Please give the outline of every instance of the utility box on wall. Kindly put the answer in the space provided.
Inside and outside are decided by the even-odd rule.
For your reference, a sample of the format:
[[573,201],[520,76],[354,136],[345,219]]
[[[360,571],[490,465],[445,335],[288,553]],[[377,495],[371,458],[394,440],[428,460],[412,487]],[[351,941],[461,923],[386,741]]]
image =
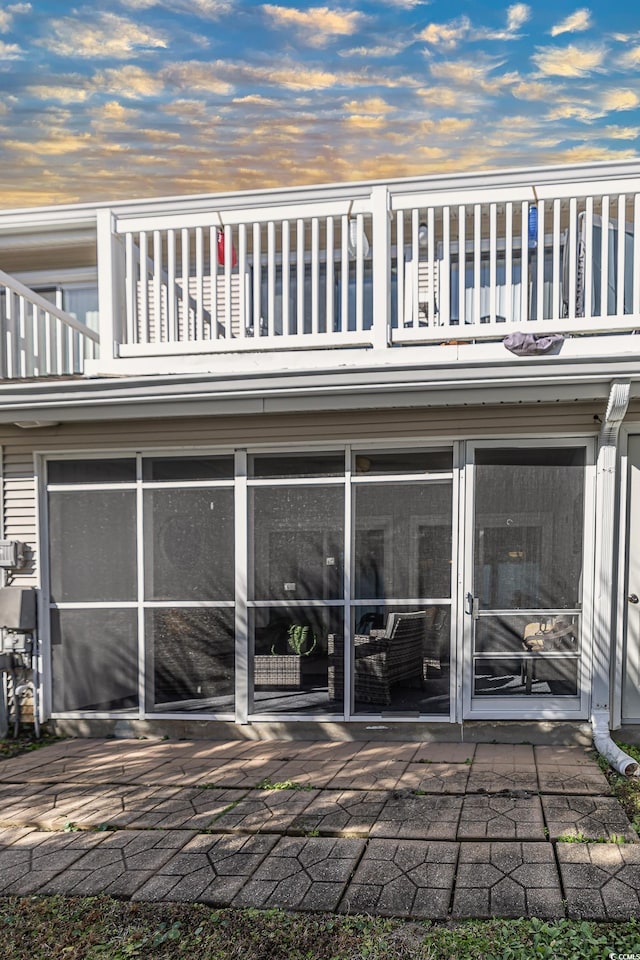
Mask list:
[[18,541],[10,540],[0,540],[0,569],[18,569],[24,565],[24,545]]
[[33,632],[36,628],[36,593],[35,589],[13,587],[0,588],[0,629],[18,632]]

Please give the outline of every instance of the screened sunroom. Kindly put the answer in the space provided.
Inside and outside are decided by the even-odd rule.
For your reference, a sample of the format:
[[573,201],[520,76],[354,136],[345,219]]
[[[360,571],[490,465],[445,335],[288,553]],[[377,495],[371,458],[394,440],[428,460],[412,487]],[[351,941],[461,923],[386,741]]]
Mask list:
[[592,591],[591,494],[594,451],[590,439],[494,440],[443,443],[310,445],[308,449],[256,448],[42,456],[43,599],[49,617],[42,630],[47,699],[52,717],[203,719],[247,722],[276,719],[334,721],[381,719],[459,721],[466,718],[585,718],[589,680],[588,622]]

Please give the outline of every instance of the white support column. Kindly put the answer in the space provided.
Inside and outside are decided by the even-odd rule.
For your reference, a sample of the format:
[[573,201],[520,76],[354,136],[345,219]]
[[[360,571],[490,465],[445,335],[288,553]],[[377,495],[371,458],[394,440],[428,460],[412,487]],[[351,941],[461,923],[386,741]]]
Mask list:
[[390,344],[391,337],[390,330],[391,306],[390,290],[391,264],[391,228],[389,210],[390,201],[388,188],[384,186],[377,186],[372,188],[371,198],[373,219],[372,236],[373,309],[373,344],[376,349],[386,349]]
[[246,724],[253,690],[253,655],[249,648],[249,629],[247,604],[248,594],[248,582],[247,578],[249,561],[247,511],[248,501],[247,478],[247,450],[237,450],[235,456],[235,646],[235,723]]
[[109,372],[112,360],[118,356],[125,310],[125,253],[124,246],[115,232],[113,215],[110,209],[97,211],[97,245],[99,312],[100,350],[101,372]]
[[592,713],[610,710],[610,682],[611,654],[615,647],[612,635],[612,619],[616,605],[613,591],[615,558],[614,551],[615,528],[617,445],[619,431],[629,403],[630,385],[628,381],[612,382],[606,415],[601,428],[598,447],[596,470],[595,584],[594,595],[592,709]]

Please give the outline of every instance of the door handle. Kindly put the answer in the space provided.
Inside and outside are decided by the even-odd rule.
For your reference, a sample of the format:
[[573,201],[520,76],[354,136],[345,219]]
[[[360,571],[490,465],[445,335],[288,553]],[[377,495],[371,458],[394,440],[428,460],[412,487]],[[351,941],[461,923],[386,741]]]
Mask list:
[[627,596],[628,603],[637,604],[639,603],[639,596],[634,593]]
[[465,598],[465,613],[475,618],[477,617],[478,602],[478,598],[473,596],[469,591]]

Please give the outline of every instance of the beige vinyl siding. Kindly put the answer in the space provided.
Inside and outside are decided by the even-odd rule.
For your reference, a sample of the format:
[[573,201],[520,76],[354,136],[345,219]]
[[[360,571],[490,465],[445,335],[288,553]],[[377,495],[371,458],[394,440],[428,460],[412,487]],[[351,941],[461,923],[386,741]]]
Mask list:
[[295,444],[382,441],[447,440],[463,438],[519,437],[561,434],[594,434],[599,426],[594,421],[594,405],[574,403],[491,407],[329,412],[254,416],[182,418],[171,420],[110,421],[97,423],[75,423],[34,430],[6,427],[0,429],[0,443],[3,449],[3,536],[28,543],[31,551],[30,563],[16,578],[16,583],[36,583],[38,577],[36,491],[34,472],[34,453],[123,452],[220,446],[228,449],[261,444],[281,444],[285,450]]

